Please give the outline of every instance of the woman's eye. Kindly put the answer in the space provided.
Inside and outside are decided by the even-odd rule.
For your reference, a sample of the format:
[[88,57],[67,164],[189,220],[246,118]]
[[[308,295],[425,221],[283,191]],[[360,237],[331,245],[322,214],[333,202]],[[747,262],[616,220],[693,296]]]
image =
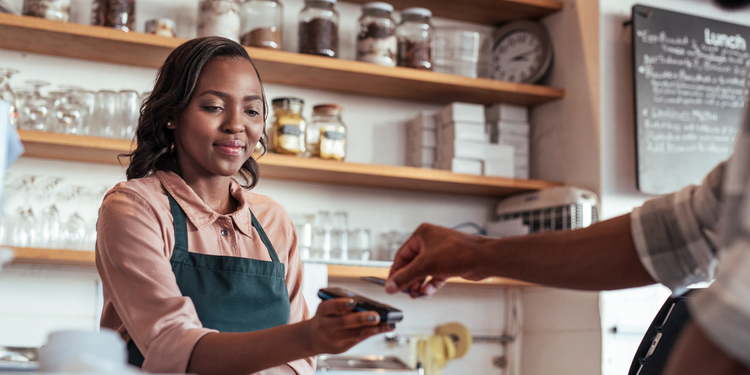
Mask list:
[[253,116],[258,116],[260,113],[257,111],[253,109],[249,109],[244,112],[249,115],[255,117]]
[[207,111],[212,112],[216,112],[221,110],[222,108],[218,106],[204,106],[203,108]]

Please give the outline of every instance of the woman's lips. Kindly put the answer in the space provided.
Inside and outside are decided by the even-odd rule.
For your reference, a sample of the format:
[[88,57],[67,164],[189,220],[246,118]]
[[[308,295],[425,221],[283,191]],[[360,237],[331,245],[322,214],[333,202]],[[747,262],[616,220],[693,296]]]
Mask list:
[[215,143],[214,145],[221,153],[232,156],[240,155],[245,147],[245,143],[241,141],[237,140],[232,140],[230,141],[224,141]]

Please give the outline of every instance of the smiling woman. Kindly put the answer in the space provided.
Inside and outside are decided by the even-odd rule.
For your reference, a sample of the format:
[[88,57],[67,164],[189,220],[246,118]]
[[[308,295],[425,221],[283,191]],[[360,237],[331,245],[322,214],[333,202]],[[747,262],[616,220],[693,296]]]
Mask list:
[[104,303],[101,326],[117,330],[128,344],[129,362],[151,373],[246,374],[261,371],[265,374],[314,374],[316,354],[342,352],[369,336],[391,330],[374,312],[353,312],[354,302],[345,298],[321,302],[316,315],[310,319],[301,291],[302,271],[294,227],[286,211],[273,199],[249,191],[258,181],[258,166],[252,155],[259,141],[265,150],[265,120],[268,111],[261,78],[244,48],[229,39],[209,37],[190,40],[174,50],[158,73],[154,89],[142,108],[137,133],[137,147],[130,156],[127,179],[108,192],[100,209],[97,227],[96,264],[104,286]]

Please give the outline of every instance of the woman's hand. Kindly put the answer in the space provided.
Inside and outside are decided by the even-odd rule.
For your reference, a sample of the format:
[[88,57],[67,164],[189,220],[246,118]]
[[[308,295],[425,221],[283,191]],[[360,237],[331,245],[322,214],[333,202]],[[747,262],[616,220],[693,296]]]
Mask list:
[[336,354],[344,352],[356,344],[373,335],[391,331],[396,328],[394,324],[390,326],[386,323],[380,323],[379,315],[375,312],[370,311],[364,312],[353,312],[355,305],[353,300],[345,298],[337,298],[321,302],[318,307],[316,315],[308,321],[310,338],[313,345],[313,350],[317,353],[327,353]]

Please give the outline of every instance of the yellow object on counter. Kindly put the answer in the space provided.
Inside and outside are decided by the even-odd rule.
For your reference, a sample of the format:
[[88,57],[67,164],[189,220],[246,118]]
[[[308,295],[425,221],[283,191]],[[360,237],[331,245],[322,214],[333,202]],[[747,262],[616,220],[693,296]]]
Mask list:
[[463,357],[468,351],[472,342],[471,335],[468,329],[463,325],[459,323],[449,323],[444,325],[437,327],[434,335],[422,337],[417,344],[418,350],[418,357],[423,366],[425,375],[440,375],[443,367],[452,359]]
[[454,323],[447,323],[436,328],[435,333],[437,334],[449,336],[455,345],[456,352],[454,358],[461,358],[467,353],[471,346],[472,342],[472,337],[467,327],[460,323]]

